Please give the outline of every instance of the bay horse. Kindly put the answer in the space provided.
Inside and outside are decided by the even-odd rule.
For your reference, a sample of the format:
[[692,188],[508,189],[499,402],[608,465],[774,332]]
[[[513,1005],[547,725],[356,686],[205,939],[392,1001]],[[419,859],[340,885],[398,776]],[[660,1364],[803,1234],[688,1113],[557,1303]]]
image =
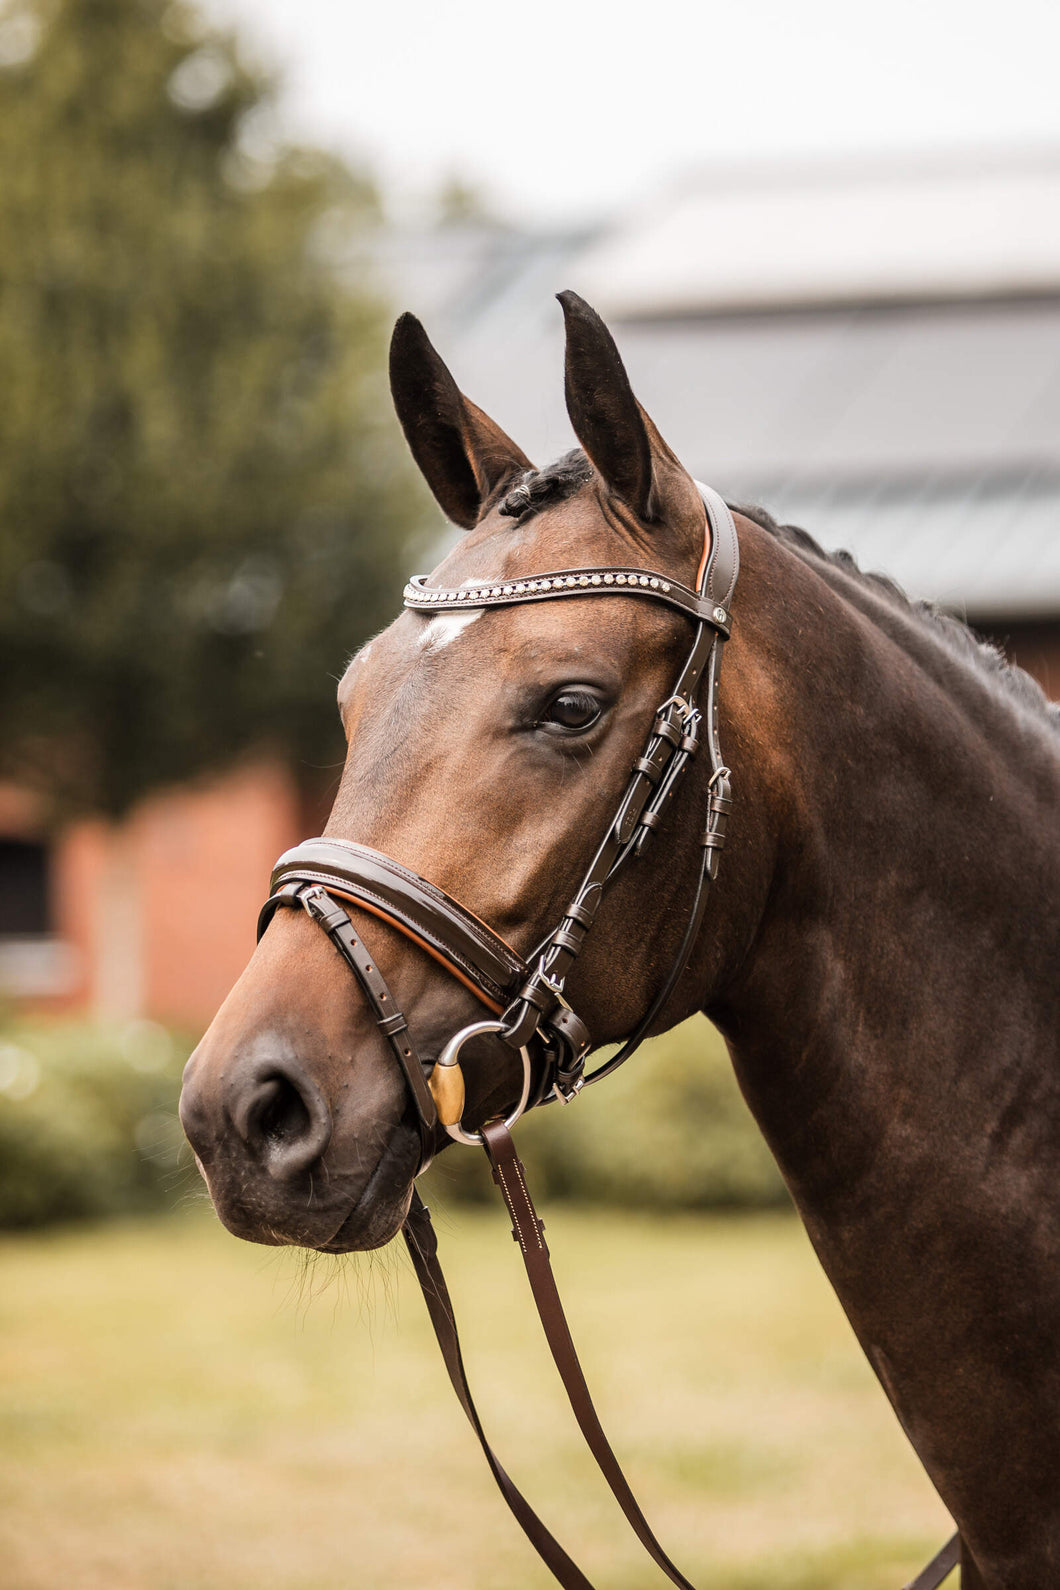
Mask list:
[[[715,759],[692,758],[650,846],[617,876],[550,1007],[573,1052],[627,1038],[649,1014],[657,1032],[701,1009],[723,1032],[741,1086],[860,1343],[960,1534],[962,1585],[980,1590],[1042,1590],[1060,1583],[1060,897],[1058,716],[1037,687],[958,623],[907,601],[893,585],[752,510],[734,513],[741,576],[715,707],[734,799],[723,869],[675,977],[702,870],[701,815],[717,792]],[[527,1088],[541,1033],[528,1023],[524,1059],[484,1015],[474,944],[523,967],[563,913],[610,825],[647,731],[689,649],[691,608],[621,598],[630,590],[564,589],[565,601],[506,598],[545,570],[628,570],[694,595],[700,628],[712,621],[694,577],[722,522],[636,400],[610,332],[582,299],[565,292],[567,409],[581,449],[542,471],[463,394],[413,316],[399,319],[390,355],[394,404],[415,459],[448,519],[468,532],[391,625],[353,657],[337,693],[349,754],[321,846],[379,858],[385,882],[437,893],[472,946],[464,963],[366,887],[351,900],[294,880],[307,911],[275,910],[252,958],[186,1068],[181,1115],[222,1222],[250,1241],[342,1252],[386,1244],[407,1221],[416,1173],[446,1132],[425,1132],[411,1044],[429,1069],[475,1026],[460,1068],[467,1089],[448,1119],[468,1136],[542,1093]],[[350,978],[336,950],[345,934],[369,968]],[[390,997],[408,1020],[386,1017]]]

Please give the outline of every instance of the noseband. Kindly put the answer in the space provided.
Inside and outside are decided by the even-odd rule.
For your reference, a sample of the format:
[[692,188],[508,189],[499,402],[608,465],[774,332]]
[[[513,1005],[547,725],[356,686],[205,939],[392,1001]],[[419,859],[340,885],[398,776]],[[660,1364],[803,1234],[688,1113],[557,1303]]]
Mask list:
[[[431,882],[382,853],[350,841],[314,837],[286,852],[276,865],[257,929],[259,939],[280,907],[302,907],[327,934],[354,973],[404,1075],[416,1110],[421,1144],[418,1174],[431,1162],[439,1123],[456,1141],[484,1146],[509,1213],[547,1341],[583,1436],[630,1525],[652,1560],[679,1590],[694,1589],[661,1547],[639,1507],[600,1424],[579,1364],[551,1269],[542,1223],[533,1205],[509,1130],[527,1109],[552,1100],[567,1101],[620,1066],[636,1050],[669,999],[692,954],[704,917],[709,887],[716,877],[731,803],[730,775],[721,758],[718,729],[718,674],[740,562],[733,515],[718,493],[697,483],[706,513],[704,552],[693,589],[671,576],[632,567],[589,567],[439,589],[417,576],[405,587],[404,606],[421,613],[454,612],[587,596],[647,598],[685,614],[694,624],[693,644],[668,696],[658,707],[645,745],[599,846],[560,922],[525,960],[468,909]],[[631,859],[640,855],[660,824],[682,776],[705,739],[710,767],[701,856],[689,920],[671,968],[634,1031],[614,1056],[586,1076],[584,1063],[593,1043],[587,1026],[565,999],[565,985],[612,881]],[[399,930],[474,994],[492,1015],[456,1031],[432,1064],[418,1056],[404,1016],[344,906],[365,910]],[[513,1484],[486,1439],[467,1381],[454,1316],[428,1211],[414,1188],[403,1232],[452,1384],[508,1506],[555,1579],[568,1590],[594,1589]],[[478,1132],[463,1126],[465,1089],[458,1056],[468,1040],[493,1033],[522,1057],[522,1089],[506,1118],[487,1121]],[[906,1590],[934,1590],[957,1562],[959,1542],[954,1536]],[[705,708],[696,704],[705,677]]]
[[[465,1042],[489,1031],[522,1055],[523,1088],[505,1122],[510,1128],[526,1109],[552,1099],[568,1102],[586,1085],[609,1074],[634,1052],[669,997],[691,954],[703,917],[709,885],[716,875],[731,799],[729,774],[720,757],[717,707],[719,666],[740,560],[732,513],[716,491],[699,486],[707,516],[704,552],[694,590],[673,577],[634,567],[601,566],[553,572],[494,583],[480,579],[455,589],[430,587],[421,576],[410,581],[403,594],[406,608],[423,613],[463,611],[569,598],[636,597],[663,604],[689,617],[695,626],[692,647],[670,693],[657,709],[652,728],[610,824],[563,917],[527,960],[445,891],[384,854],[345,840],[314,837],[286,852],[278,861],[258,924],[259,939],[279,907],[301,907],[327,932],[358,980],[399,1063],[415,1106],[421,1141],[420,1172],[431,1160],[438,1123],[459,1142],[482,1145],[482,1134],[463,1127],[464,1088],[459,1057]],[[689,923],[669,974],[621,1052],[587,1076],[584,1063],[593,1043],[588,1028],[566,1001],[564,987],[610,884],[631,858],[644,852],[702,740],[706,739],[711,771],[699,871]],[[400,930],[475,995],[497,1020],[475,1022],[454,1034],[433,1063],[419,1057],[405,1019],[340,901],[357,906]],[[696,699],[706,675],[706,724]]]

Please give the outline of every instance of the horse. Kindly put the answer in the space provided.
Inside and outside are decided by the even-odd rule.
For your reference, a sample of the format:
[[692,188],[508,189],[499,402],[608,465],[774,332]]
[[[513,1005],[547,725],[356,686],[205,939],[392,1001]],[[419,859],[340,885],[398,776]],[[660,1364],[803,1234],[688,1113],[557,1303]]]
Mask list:
[[[701,820],[719,769],[693,756],[654,835],[610,886],[553,1008],[579,1013],[573,1051],[622,1041],[649,1016],[655,1033],[703,1010],[724,1035],[741,1089],[777,1162],[821,1263],[901,1425],[957,1526],[965,1590],[1040,1590],[1060,1582],[1060,853],[1055,840],[1060,784],[1060,718],[1036,685],[961,625],[757,509],[733,510],[741,572],[715,702],[734,805],[722,869],[676,976],[701,871]],[[542,470],[460,389],[416,319],[399,319],[390,352],[393,401],[414,458],[447,518],[466,533],[419,590],[454,596],[439,612],[415,600],[351,660],[337,691],[349,752],[323,839],[393,859],[388,876],[424,879],[525,966],[597,852],[659,703],[667,696],[690,643],[689,613],[618,588],[564,591],[564,601],[508,601],[503,593],[547,570],[627,567],[688,588],[717,529],[700,490],[637,401],[610,331],[577,295],[564,292],[566,404],[579,449]],[[470,1136],[521,1102],[537,1102],[524,1054],[482,1016],[483,986],[365,891],[338,904],[326,888],[322,910],[337,910],[409,1024],[395,1032],[309,911],[279,910],[186,1068],[180,1113],[221,1221],[240,1238],[338,1253],[386,1244],[407,1221],[417,1169],[447,1134],[424,1132],[404,1034],[411,1033],[427,1070],[474,1026],[460,1066],[466,1090],[448,1124]]]

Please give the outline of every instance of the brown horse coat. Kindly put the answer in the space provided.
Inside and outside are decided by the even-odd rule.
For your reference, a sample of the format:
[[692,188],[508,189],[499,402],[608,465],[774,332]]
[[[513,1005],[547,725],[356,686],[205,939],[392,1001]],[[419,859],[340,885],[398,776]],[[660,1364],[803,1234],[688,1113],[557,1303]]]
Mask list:
[[[1036,1590],[1060,1583],[1060,852],[1060,733],[1044,699],[961,631],[761,515],[738,515],[742,574],[722,677],[722,737],[737,796],[727,853],[696,951],[660,1027],[703,1008],[724,1032],[742,1089],[776,1157],[821,1260],[905,1430],[963,1534],[966,1585]],[[575,601],[434,617],[405,612],[352,661],[338,692],[350,753],[327,831],[383,850],[450,891],[525,954],[555,921],[613,811],[652,714],[689,640],[686,620],[645,603]],[[289,911],[278,916],[189,1064],[181,1112],[223,1221],[248,1239],[345,1250],[385,1243],[402,1223],[419,1146],[401,1078],[356,988],[324,935]],[[469,532],[437,572],[436,583],[523,577],[550,568],[625,561],[691,580],[701,547],[704,514],[694,485],[635,401],[611,338],[587,305],[566,294],[568,410],[588,460],[536,474],[514,443],[462,395],[415,321],[399,321],[392,366],[394,397],[415,457],[447,514]],[[690,775],[652,849],[615,884],[570,983],[571,999],[601,1044],[631,1030],[665,972],[689,911],[705,770]],[[387,925],[352,913],[429,1057],[479,1010],[472,996]],[[517,1080],[509,1052],[497,1043],[472,1070],[467,1120],[476,1123],[512,1100]],[[585,734],[551,733],[547,704],[570,685],[595,692],[602,712]],[[527,477],[534,503],[517,522],[496,511],[505,491]]]

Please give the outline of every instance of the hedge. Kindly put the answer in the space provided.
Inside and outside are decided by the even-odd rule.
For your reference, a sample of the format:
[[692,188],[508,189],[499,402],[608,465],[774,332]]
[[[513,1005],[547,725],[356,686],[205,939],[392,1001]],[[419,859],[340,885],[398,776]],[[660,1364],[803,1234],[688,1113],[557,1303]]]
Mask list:
[[66,1022],[14,1024],[0,1031],[0,1226],[9,1229],[165,1207],[175,1200],[193,1168],[176,1112],[182,1065],[189,1048],[155,1023],[138,1021],[110,1026]]
[[[160,1026],[144,1021],[108,1026],[66,1022],[12,1024],[0,1030],[0,1229],[169,1207],[200,1184],[176,1114],[182,1065],[190,1046]],[[566,1108],[554,1105],[528,1118],[518,1129],[518,1142],[537,1192],[546,1197],[644,1208],[707,1209],[761,1207],[783,1203],[787,1194],[736,1086],[722,1040],[704,1020],[696,1018],[646,1047],[628,1066]],[[427,1188],[443,1200],[493,1197],[484,1155],[453,1145],[428,1174]]]
[[[708,1209],[763,1208],[788,1203],[787,1190],[739,1091],[723,1040],[703,1017],[695,1017],[662,1037],[652,1040],[619,1071],[566,1106],[554,1104],[528,1117],[518,1128],[518,1146],[536,1192],[555,1198],[639,1208]],[[447,1149],[429,1175],[441,1194],[483,1200],[494,1196],[484,1155],[466,1148]],[[607,1054],[602,1051],[590,1064],[598,1064]]]

